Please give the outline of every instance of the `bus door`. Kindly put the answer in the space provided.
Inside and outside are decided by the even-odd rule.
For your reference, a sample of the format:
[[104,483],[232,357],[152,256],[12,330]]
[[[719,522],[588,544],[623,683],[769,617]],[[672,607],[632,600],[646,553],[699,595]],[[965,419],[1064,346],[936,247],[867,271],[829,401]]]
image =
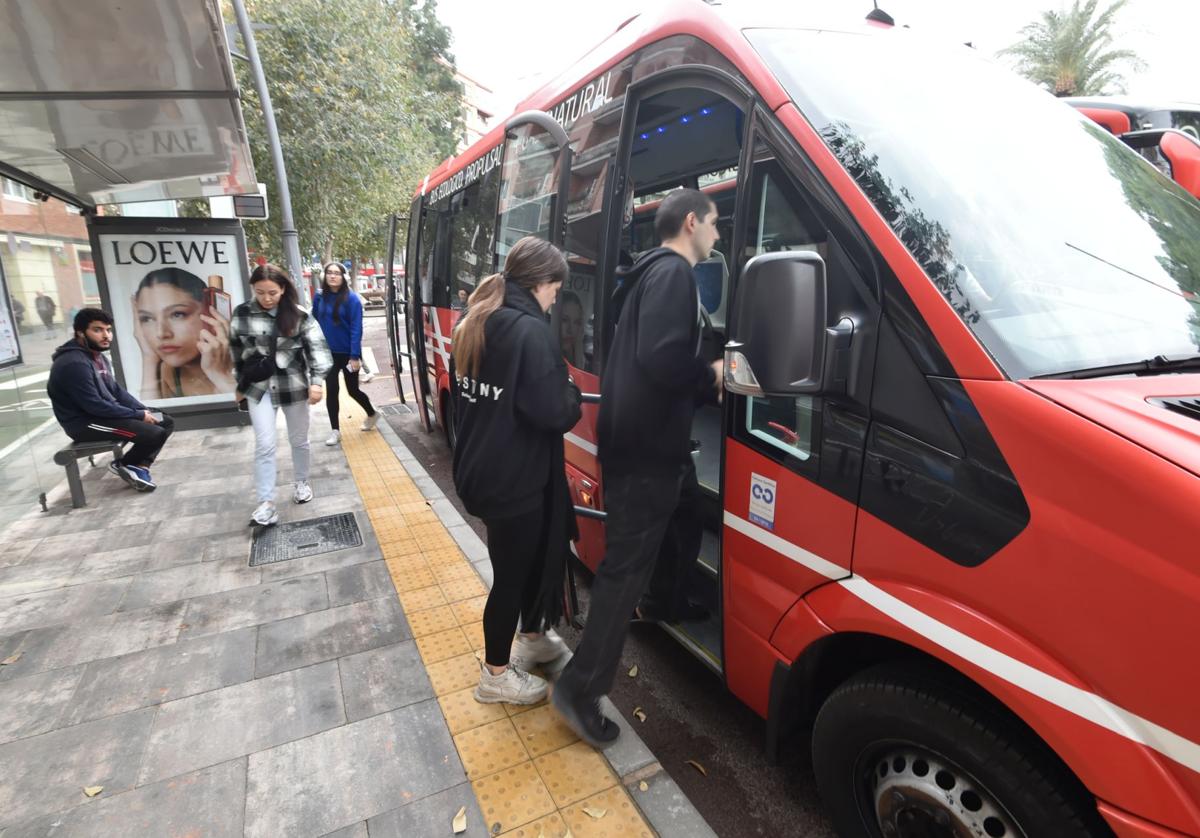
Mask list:
[[509,249],[522,237],[532,235],[562,247],[565,226],[564,219],[567,186],[569,181],[571,150],[563,127],[545,112],[527,111],[513,117],[506,125],[506,139],[501,166],[501,177],[496,244],[497,271],[501,268]]
[[[759,110],[743,182],[735,240],[739,286],[730,320],[735,333],[725,355],[727,383],[736,356],[737,341],[746,338],[744,309],[759,295],[771,295],[771,286],[759,285],[755,263],[796,255],[818,265],[827,282],[818,305],[826,310],[824,344],[829,372],[821,388],[793,388],[785,395],[726,392],[726,427],[723,504],[723,582],[726,677],[731,690],[760,713],[767,714],[770,673],[778,659],[771,642],[785,615],[807,592],[834,579],[849,576],[869,411],[878,303],[863,279],[863,243],[817,172],[774,125],[772,117]],[[794,299],[769,300],[760,309],[774,313],[772,326],[787,334],[796,329]],[[812,317],[816,301],[801,312]],[[773,359],[795,367],[794,358]]]
[[[410,355],[409,372],[413,387],[414,407],[423,429],[427,432],[432,428],[428,408],[429,391],[427,374],[428,360],[424,337],[424,325],[422,321],[423,301],[420,291],[421,285],[421,272],[428,269],[428,265],[421,262],[420,255],[423,251],[420,239],[425,215],[423,196],[418,196],[412,202],[408,223],[405,269],[402,291],[405,303],[402,312],[395,312],[393,316],[402,314],[404,318],[404,335]],[[399,372],[399,356],[394,354],[393,362]],[[400,390],[399,375],[396,383]],[[396,340],[400,337],[397,329]]]
[[[742,163],[750,91],[731,76],[714,68],[684,65],[666,70],[631,86],[626,95],[618,160],[617,188],[610,211],[610,241],[616,243],[606,261],[609,285],[602,297],[609,300],[615,287],[615,268],[630,265],[643,254],[661,244],[653,232],[654,211],[669,191],[681,187],[699,189],[712,197],[717,207],[720,238],[709,258],[694,267],[702,315],[707,321],[701,353],[710,361],[720,358],[726,335],[725,319],[732,295],[733,235],[738,176]],[[709,612],[663,627],[708,666],[720,673],[723,663],[721,620],[721,502],[724,408],[714,403],[697,409],[692,431],[694,480],[686,481],[677,515],[681,525],[668,532],[661,560],[700,554],[700,561],[690,573],[681,574],[688,598]],[[602,351],[611,339],[616,323],[604,316]]]

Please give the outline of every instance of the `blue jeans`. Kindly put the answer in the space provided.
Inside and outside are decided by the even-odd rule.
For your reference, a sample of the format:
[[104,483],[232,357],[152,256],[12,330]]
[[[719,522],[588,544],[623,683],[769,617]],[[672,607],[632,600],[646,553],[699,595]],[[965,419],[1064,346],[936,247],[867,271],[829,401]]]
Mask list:
[[674,474],[605,475],[604,502],[607,511],[605,556],[598,568],[592,587],[586,626],[573,658],[561,674],[556,686],[580,707],[589,707],[610,691],[614,682],[631,617],[654,571],[659,550],[678,503],[684,469]]
[[[276,409],[271,393],[267,392],[258,402],[248,398],[248,408],[255,435],[255,478],[257,501],[274,501],[276,477]],[[308,434],[310,421],[309,406],[305,400],[299,402],[280,406],[285,417],[292,454],[294,478],[297,482],[307,481],[309,476],[310,458]]]

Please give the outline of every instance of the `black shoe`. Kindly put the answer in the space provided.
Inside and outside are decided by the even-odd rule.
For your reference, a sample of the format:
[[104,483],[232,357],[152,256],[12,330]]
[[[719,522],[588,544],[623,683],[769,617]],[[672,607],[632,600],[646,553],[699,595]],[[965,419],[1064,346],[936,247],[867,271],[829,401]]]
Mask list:
[[688,601],[680,608],[672,622],[701,622],[707,620],[711,615],[711,611],[702,605]]
[[551,694],[551,702],[563,719],[579,737],[596,749],[603,749],[614,742],[620,735],[620,726],[601,713],[597,703],[586,709],[581,709],[561,688],[555,687]]

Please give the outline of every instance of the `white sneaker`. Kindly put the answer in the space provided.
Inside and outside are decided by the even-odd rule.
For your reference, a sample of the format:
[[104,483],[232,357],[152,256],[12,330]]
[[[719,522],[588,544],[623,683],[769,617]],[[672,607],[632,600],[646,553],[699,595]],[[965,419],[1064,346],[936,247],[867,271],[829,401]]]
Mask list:
[[335,446],[339,444],[341,439],[340,430],[333,430],[325,442],[325,446]]
[[313,499],[313,493],[308,481],[296,481],[294,489],[293,499],[296,504],[307,503]]
[[484,663],[480,662],[480,681],[474,692],[475,701],[482,703],[506,703],[520,705],[536,704],[546,697],[548,685],[544,679],[520,669],[510,663],[500,675],[493,675]]
[[360,383],[368,383],[375,377],[375,373],[362,372],[360,375]]
[[380,415],[376,413],[366,417],[361,427],[361,431],[369,431],[375,429]]
[[552,629],[548,629],[542,636],[529,637],[518,633],[510,651],[510,663],[520,669],[530,671],[536,666],[541,666],[543,671],[548,674],[555,674],[561,671],[571,659],[573,653],[563,640]]
[[264,501],[255,509],[251,516],[251,523],[261,526],[268,526],[276,524],[279,519],[274,501]]

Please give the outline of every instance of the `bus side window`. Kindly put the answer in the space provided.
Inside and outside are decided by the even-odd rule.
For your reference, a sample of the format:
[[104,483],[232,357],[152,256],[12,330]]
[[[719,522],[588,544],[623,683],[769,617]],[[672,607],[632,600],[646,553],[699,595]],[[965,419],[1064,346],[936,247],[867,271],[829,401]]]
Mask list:
[[462,190],[460,200],[451,222],[450,245],[450,307],[455,310],[465,309],[467,299],[481,279],[492,272],[492,242],[495,220],[498,179],[493,172]]
[[432,207],[427,205],[421,227],[419,247],[420,251],[418,267],[419,284],[421,303],[425,305],[430,305],[433,294],[433,282],[432,278],[434,245],[436,237],[437,221],[437,214]]

